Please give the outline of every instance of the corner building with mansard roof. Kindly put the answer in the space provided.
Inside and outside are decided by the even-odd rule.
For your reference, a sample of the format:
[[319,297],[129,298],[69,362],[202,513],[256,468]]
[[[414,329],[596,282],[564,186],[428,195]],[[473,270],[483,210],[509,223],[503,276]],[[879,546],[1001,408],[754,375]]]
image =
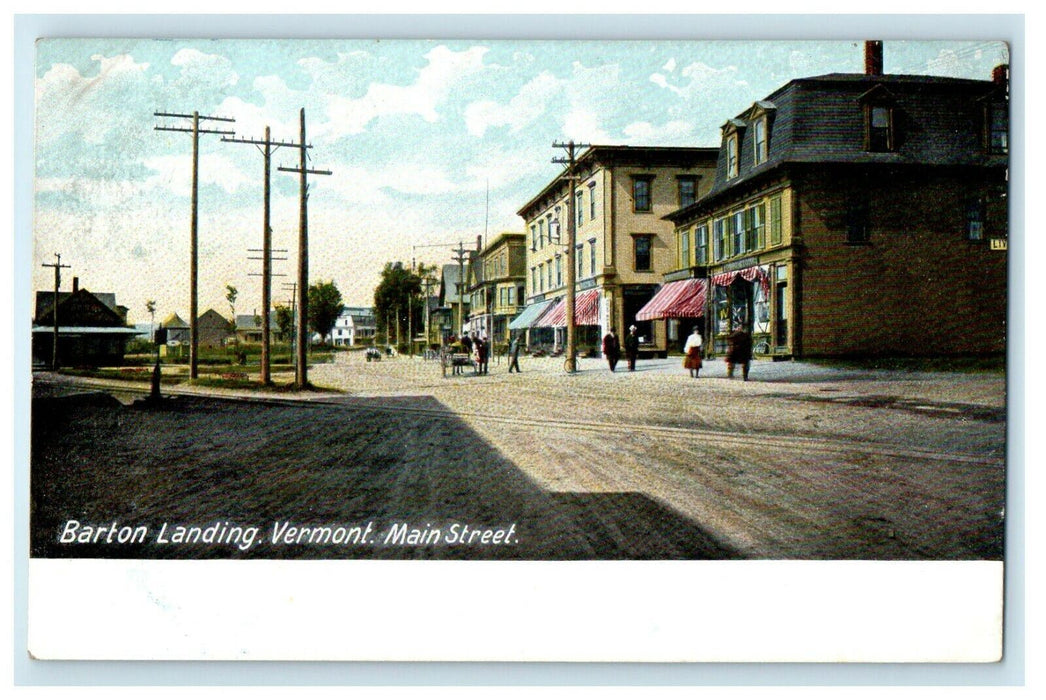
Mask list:
[[756,354],[780,357],[855,356],[945,356],[1002,354],[1006,347],[1007,261],[1008,68],[1002,65],[985,81],[925,76],[882,75],[880,53],[864,74],[832,74],[793,80],[724,124],[714,179],[709,191],[692,204],[666,215],[675,228],[673,270],[664,276],[660,303],[653,299],[654,317],[673,306],[669,286],[680,292],[684,283],[701,292],[701,311],[690,318],[704,329],[706,348],[725,353],[727,334],[740,326],[752,332]]

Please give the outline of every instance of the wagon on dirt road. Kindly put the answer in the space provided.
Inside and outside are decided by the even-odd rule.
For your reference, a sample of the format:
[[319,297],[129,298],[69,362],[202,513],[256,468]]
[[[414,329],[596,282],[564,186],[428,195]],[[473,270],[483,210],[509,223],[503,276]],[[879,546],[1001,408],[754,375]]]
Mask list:
[[475,372],[476,368],[476,364],[472,357],[468,353],[462,352],[455,352],[453,348],[444,347],[440,351],[440,360],[443,377],[447,376],[449,367],[452,375],[457,375],[462,374],[462,368],[467,367],[471,367]]

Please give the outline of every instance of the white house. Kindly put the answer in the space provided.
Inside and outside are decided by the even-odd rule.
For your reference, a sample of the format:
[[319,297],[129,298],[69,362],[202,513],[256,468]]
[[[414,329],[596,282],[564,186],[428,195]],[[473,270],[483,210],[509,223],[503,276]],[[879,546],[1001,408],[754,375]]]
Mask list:
[[344,307],[336,322],[331,334],[334,346],[350,346],[372,343],[376,333],[376,323],[373,309],[368,307]]

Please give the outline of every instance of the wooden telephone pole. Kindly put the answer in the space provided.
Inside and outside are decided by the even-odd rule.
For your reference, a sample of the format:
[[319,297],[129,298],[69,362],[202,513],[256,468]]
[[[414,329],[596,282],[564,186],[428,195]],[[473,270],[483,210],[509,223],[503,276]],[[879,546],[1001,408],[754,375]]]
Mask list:
[[70,268],[71,266],[61,264],[61,255],[55,252],[56,262],[43,264],[42,267],[50,267],[54,268],[55,280],[54,279],[53,316],[53,338],[52,371],[56,371],[59,367],[58,353],[59,337],[58,304],[61,279],[60,270],[63,268]]
[[272,257],[270,215],[270,186],[271,156],[274,150],[282,146],[298,148],[300,144],[282,141],[275,141],[270,138],[270,127],[266,125],[264,140],[229,137],[223,137],[221,141],[255,145],[262,154],[264,162],[264,178],[263,197],[264,201],[263,228],[262,267],[262,344],[260,378],[262,384],[271,384],[270,330],[271,284],[272,272],[271,267]]
[[552,162],[567,165],[566,174],[561,178],[568,181],[567,211],[568,223],[566,298],[566,353],[565,368],[568,373],[577,372],[577,346],[575,312],[576,289],[576,240],[575,187],[578,177],[574,174],[576,149],[588,147],[588,144],[578,144],[571,140],[566,143],[553,142],[553,148],[564,148],[567,152],[567,158],[554,158]]
[[307,168],[307,149],[312,147],[306,142],[306,132],[305,109],[300,109],[300,140],[298,146],[300,150],[300,163],[298,168],[278,167],[278,171],[299,173],[300,179],[299,244],[297,290],[297,306],[300,320],[296,330],[296,374],[295,385],[300,390],[307,387],[308,307],[307,295],[308,289],[308,248],[307,205],[308,193],[307,174],[332,175],[331,171],[311,169]]
[[464,274],[464,263],[467,258],[466,253],[470,252],[463,248],[463,243],[459,242],[457,249],[451,250],[456,255],[451,259],[458,263],[459,267],[459,279],[457,284],[458,306],[457,322],[456,326],[457,336],[460,341],[462,335],[463,323],[463,289],[465,285]]
[[187,119],[192,119],[192,128],[182,127],[154,126],[154,130],[191,133],[193,138],[192,165],[190,244],[190,379],[196,379],[198,375],[198,330],[197,326],[198,298],[197,282],[198,276],[198,175],[199,153],[199,134],[207,134],[234,135],[233,131],[214,129],[201,129],[199,125],[200,120],[227,122],[235,122],[233,118],[203,116],[196,111],[189,114],[154,112],[154,116]]

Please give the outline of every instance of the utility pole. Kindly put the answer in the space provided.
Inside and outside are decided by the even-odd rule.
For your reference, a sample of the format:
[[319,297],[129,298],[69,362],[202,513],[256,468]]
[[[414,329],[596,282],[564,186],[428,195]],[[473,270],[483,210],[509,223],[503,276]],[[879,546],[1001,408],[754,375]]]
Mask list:
[[308,387],[307,372],[307,356],[308,338],[307,334],[308,318],[308,240],[307,209],[308,189],[307,174],[332,175],[331,171],[311,169],[307,168],[307,149],[312,147],[306,141],[305,109],[300,109],[300,138],[298,146],[300,150],[299,168],[279,167],[278,171],[298,173],[300,185],[299,238],[297,290],[297,305],[300,316],[300,321],[296,330],[296,374],[295,385],[300,390]]
[[58,353],[59,337],[58,304],[61,279],[60,270],[63,268],[70,268],[71,266],[61,264],[61,255],[55,252],[56,262],[43,264],[42,267],[53,267],[55,275],[53,305],[53,340],[52,371],[56,371],[59,367]]
[[422,285],[425,289],[425,330],[426,346],[425,351],[427,351],[432,342],[430,323],[431,319],[430,311],[430,305],[431,289],[435,284],[435,280],[427,276],[422,280]]
[[282,285],[285,290],[289,288],[291,292],[291,298],[289,301],[292,314],[292,324],[290,342],[292,366],[296,368],[295,339],[295,331],[297,322],[296,313],[296,296],[297,282],[285,283]]
[[588,144],[577,144],[572,140],[565,143],[554,142],[552,147],[566,149],[567,158],[554,158],[552,162],[567,165],[565,178],[568,183],[567,211],[568,223],[566,317],[567,329],[565,370],[569,373],[577,372],[575,305],[576,293],[575,289],[576,279],[576,239],[575,188],[577,177],[574,173],[576,149],[588,147]]
[[466,259],[467,250],[463,248],[463,243],[459,242],[457,249],[451,250],[456,255],[451,259],[458,263],[459,267],[459,279],[457,283],[458,308],[456,328],[457,332],[457,337],[461,339],[463,324],[463,298],[464,276],[464,262]]
[[223,137],[221,141],[255,145],[263,155],[264,167],[264,176],[263,197],[264,201],[263,224],[262,273],[262,306],[264,310],[262,317],[262,344],[260,378],[262,384],[271,384],[270,369],[270,323],[269,310],[271,306],[271,263],[272,259],[270,215],[270,188],[271,156],[274,150],[282,146],[296,147],[300,145],[292,142],[275,141],[270,138],[270,127],[266,126],[263,140],[229,137]]
[[200,120],[227,122],[235,122],[232,118],[200,115],[196,110],[190,114],[154,112],[154,116],[175,118],[192,120],[192,128],[182,127],[154,126],[154,130],[191,133],[193,138],[190,238],[190,379],[195,380],[198,376],[198,330],[197,326],[198,298],[197,282],[198,276],[198,175],[199,153],[199,135],[205,133],[231,136],[235,132],[218,129],[200,129],[199,124]]

